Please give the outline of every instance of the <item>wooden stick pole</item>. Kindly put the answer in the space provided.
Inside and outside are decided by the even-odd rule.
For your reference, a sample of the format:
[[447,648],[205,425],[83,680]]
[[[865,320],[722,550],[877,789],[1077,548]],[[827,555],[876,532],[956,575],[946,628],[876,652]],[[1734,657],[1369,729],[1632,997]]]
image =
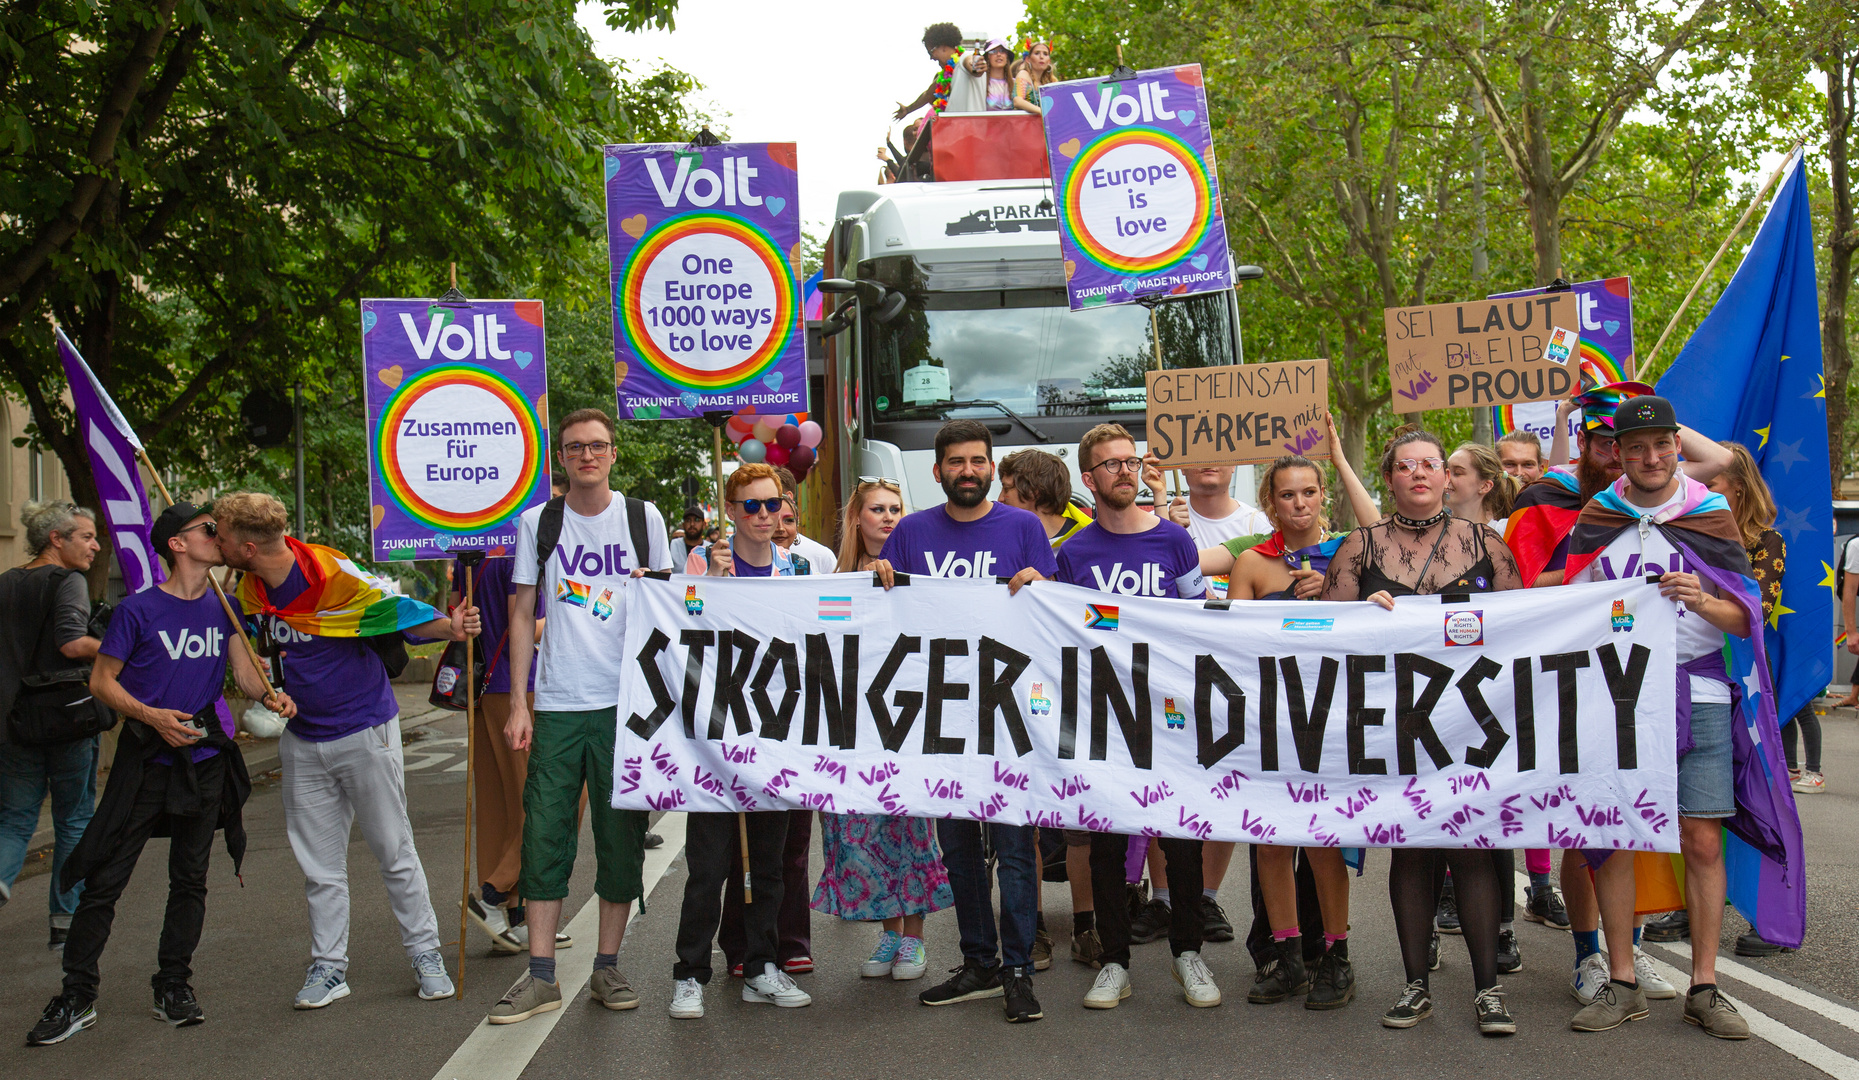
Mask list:
[[[722,470],[723,447],[722,424],[716,422],[713,426],[713,475],[717,512],[718,544],[727,543],[724,485]],[[754,903],[750,881],[750,864],[748,830],[746,812],[738,811],[738,826],[743,877],[744,904]]]
[[[475,760],[475,641],[468,637],[465,642],[465,664],[464,673],[467,697],[467,747],[466,752],[464,840],[458,959],[458,976],[454,998],[462,1001],[465,982],[467,922],[472,872],[473,803],[474,799],[473,768]],[[468,610],[474,605],[474,581],[469,566],[463,566],[465,605]]]
[[[1154,370],[1160,372],[1163,368],[1159,337],[1159,325],[1155,306],[1152,302],[1148,307],[1151,324]],[[1184,493],[1185,489],[1180,469],[1170,470],[1177,493]],[[1158,516],[1167,517],[1167,508],[1157,508]]]
[[1780,180],[1785,170],[1804,144],[1799,140],[1756,195],[1699,276],[1681,303],[1652,349],[1643,360],[1637,363],[1634,377],[1639,378],[1639,373],[1651,370],[1652,362],[1682,317],[1688,306],[1745,224]]

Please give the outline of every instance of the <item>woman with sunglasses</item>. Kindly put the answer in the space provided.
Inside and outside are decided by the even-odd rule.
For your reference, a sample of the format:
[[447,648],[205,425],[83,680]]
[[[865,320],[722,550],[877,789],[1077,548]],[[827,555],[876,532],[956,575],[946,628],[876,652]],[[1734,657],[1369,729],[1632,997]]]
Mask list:
[[[929,965],[923,936],[924,915],[953,906],[953,896],[930,819],[871,814],[822,814],[821,838],[823,869],[811,903],[814,910],[850,921],[879,922],[883,925],[874,952],[861,964],[861,977],[907,981],[923,977]],[[842,573],[868,570],[904,512],[900,482],[891,478],[861,477],[846,506],[837,570]]]
[[[1446,464],[1440,439],[1422,429],[1407,428],[1395,433],[1381,457],[1382,478],[1395,503],[1389,518],[1351,533],[1332,558],[1322,599],[1336,601],[1367,600],[1392,612],[1396,596],[1489,592],[1522,587],[1514,558],[1494,532],[1485,526],[1454,518],[1444,504],[1447,488]],[[1482,1034],[1512,1034],[1517,1030],[1497,981],[1500,894],[1493,860],[1485,849],[1397,848],[1392,851],[1389,888],[1407,982],[1404,992],[1381,1020],[1391,1028],[1413,1027],[1430,1014],[1429,947],[1437,896],[1445,871],[1450,868],[1456,889],[1458,910],[1474,973],[1474,1010]]]

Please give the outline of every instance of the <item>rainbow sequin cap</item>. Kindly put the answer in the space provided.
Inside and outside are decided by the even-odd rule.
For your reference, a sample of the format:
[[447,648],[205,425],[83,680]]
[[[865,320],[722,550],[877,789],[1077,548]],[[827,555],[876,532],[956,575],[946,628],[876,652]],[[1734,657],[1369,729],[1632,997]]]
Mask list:
[[1631,398],[1653,394],[1655,389],[1645,384],[1632,381],[1601,382],[1605,376],[1600,367],[1591,360],[1583,359],[1580,368],[1582,391],[1575,399],[1582,409],[1584,430],[1612,434],[1616,410],[1621,403]]

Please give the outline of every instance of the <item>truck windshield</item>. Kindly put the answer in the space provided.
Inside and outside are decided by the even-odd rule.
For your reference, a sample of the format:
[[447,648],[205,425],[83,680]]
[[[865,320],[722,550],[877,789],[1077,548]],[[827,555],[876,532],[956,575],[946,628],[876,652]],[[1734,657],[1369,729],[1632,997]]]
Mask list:
[[[909,418],[1000,417],[1000,405],[1026,417],[1140,413],[1145,409],[1144,374],[1156,363],[1149,311],[1135,304],[1070,312],[1061,289],[1029,289],[916,294],[902,313],[886,325],[863,319],[869,398],[880,421],[888,415]],[[1231,316],[1223,294],[1208,294],[1162,304],[1156,311],[1164,365],[1172,369],[1233,363]]]

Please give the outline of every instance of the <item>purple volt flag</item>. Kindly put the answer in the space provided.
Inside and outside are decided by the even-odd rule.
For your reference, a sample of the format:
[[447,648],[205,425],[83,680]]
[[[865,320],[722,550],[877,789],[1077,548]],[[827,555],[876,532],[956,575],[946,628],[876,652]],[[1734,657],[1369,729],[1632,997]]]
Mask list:
[[454,548],[482,549],[489,557],[510,556],[515,549],[519,514],[549,498],[547,388],[543,302],[515,299],[444,303],[423,299],[363,299],[360,306],[371,489],[372,558],[379,561],[449,559]]
[[608,145],[604,150],[618,411],[622,419],[697,418],[714,411],[784,414],[808,409],[802,293],[795,269],[801,258],[796,148],[794,143],[726,143],[707,147],[666,144]]
[[1127,81],[1088,79],[1054,84],[1041,89],[1045,133],[1070,306],[1073,310],[1158,296],[1178,296],[1231,288],[1231,267],[1200,65],[1142,71]]
[[138,455],[144,447],[85,361],[61,329],[55,329],[57,348],[66,373],[76,413],[79,434],[91,464],[94,479],[127,591],[133,594],[165,580],[162,562],[155,556],[151,538],[152,514],[140,477]]

